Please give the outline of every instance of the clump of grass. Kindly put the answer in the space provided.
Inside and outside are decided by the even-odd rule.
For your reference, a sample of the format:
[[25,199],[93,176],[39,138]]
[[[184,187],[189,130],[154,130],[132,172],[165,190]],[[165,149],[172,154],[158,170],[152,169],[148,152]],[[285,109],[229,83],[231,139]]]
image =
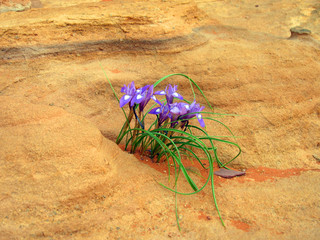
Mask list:
[[[121,91],[124,95],[119,99],[109,79],[107,78],[115,96],[119,102],[125,117],[125,121],[116,141],[117,145],[124,141],[126,151],[130,145],[130,152],[134,153],[139,150],[141,154],[147,154],[152,158],[154,162],[158,162],[162,159],[168,163],[168,177],[170,182],[170,167],[174,166],[174,187],[171,188],[161,183],[158,184],[175,193],[176,199],[176,218],[178,227],[180,231],[177,203],[177,194],[186,195],[190,195],[195,194],[203,190],[210,182],[215,206],[220,219],[223,226],[225,226],[220,213],[215,196],[213,172],[213,163],[216,162],[220,168],[226,168],[228,164],[240,155],[241,149],[237,143],[227,140],[223,137],[210,135],[206,130],[204,120],[208,121],[212,121],[225,127],[230,133],[232,138],[234,136],[229,128],[216,118],[222,115],[214,112],[212,107],[200,87],[189,77],[183,74],[178,73],[165,76],[152,85],[147,85],[137,89],[133,82],[127,86],[122,87]],[[185,99],[177,91],[177,86],[168,85],[165,89],[154,91],[158,84],[170,77],[178,75],[189,81],[194,98],[192,102]],[[182,158],[186,158],[192,161],[196,161],[200,164],[202,168],[208,170],[209,174],[205,182],[201,187],[197,186],[188,172],[188,168],[183,165]],[[214,142],[219,142],[235,146],[238,150],[238,153],[226,163],[222,163],[219,159]],[[185,193],[177,191],[177,182],[181,173],[191,187],[193,192]],[[194,88],[197,89],[205,100],[210,111],[203,111],[204,107],[197,103]],[[148,126],[144,122],[147,117],[153,117],[154,121]],[[123,108],[128,105],[128,115]],[[210,167],[205,167],[204,161],[208,162]],[[197,119],[200,127],[196,125],[194,119]],[[147,105],[152,105],[149,109],[145,110]]]

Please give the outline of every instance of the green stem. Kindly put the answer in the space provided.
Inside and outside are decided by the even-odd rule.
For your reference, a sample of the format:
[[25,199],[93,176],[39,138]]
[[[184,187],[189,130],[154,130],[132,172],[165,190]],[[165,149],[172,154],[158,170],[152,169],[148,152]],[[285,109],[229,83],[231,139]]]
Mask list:
[[130,108],[129,116],[128,117],[122,128],[122,129],[119,135],[118,136],[117,141],[116,139],[116,144],[119,144],[121,141],[123,137],[129,126],[134,114],[133,109],[134,108]]
[[138,131],[139,130],[135,130],[140,127],[139,126],[139,124],[137,118],[135,120],[135,129],[133,132],[133,136],[131,140],[131,148],[130,152],[133,153],[134,153],[135,150],[133,150],[137,147],[134,146],[134,142],[136,138]]

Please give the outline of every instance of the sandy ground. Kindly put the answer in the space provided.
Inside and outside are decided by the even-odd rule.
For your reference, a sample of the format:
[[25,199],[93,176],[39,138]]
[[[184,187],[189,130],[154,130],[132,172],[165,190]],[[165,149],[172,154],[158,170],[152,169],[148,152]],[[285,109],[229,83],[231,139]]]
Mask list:
[[[42,0],[38,6],[22,12],[4,12],[0,16],[0,239],[266,239],[318,239],[320,235],[320,93],[320,6],[317,0],[303,1],[146,1],[79,1]],[[169,184],[164,170],[123,151],[114,143],[123,123],[124,118],[107,82],[103,69],[118,93],[123,85],[135,81],[138,85],[151,84],[169,73],[185,73],[197,82],[217,112],[239,114],[219,119],[230,127],[243,151],[241,156],[229,165],[233,168],[247,171],[246,176],[226,180],[216,177],[216,196],[226,228],[222,227],[213,203],[210,187],[196,195],[178,197],[180,220],[182,231],[178,231],[175,219],[174,194],[158,185],[156,180]],[[181,77],[174,77],[165,83],[178,84],[179,92],[191,100],[192,96],[188,83]],[[235,149],[217,143],[221,161],[227,161],[235,154]],[[220,136],[229,133],[213,122],[206,122],[208,132]],[[290,29],[297,26],[310,30],[311,34],[291,37]],[[179,190],[186,192],[191,191],[180,179]],[[202,179],[194,176],[196,182],[201,185]]]

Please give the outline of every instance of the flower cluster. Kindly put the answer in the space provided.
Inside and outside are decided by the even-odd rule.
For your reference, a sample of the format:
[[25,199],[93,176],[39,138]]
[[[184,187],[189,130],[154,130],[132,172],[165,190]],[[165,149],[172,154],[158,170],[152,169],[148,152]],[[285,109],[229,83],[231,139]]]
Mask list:
[[[115,142],[119,145],[123,139],[125,142],[125,150],[130,149],[130,153],[140,152],[141,156],[147,156],[151,158],[152,162],[158,162],[166,161],[168,164],[168,177],[170,181],[170,169],[174,167],[175,180],[173,188],[160,183],[163,187],[177,194],[184,194],[177,191],[178,177],[183,176],[187,182],[194,191],[188,195],[201,191],[211,179],[211,189],[216,209],[223,226],[224,224],[219,211],[214,191],[213,163],[216,161],[219,167],[226,168],[226,165],[238,157],[241,152],[240,146],[236,143],[215,136],[207,133],[207,129],[198,129],[200,128],[188,122],[192,119],[197,119],[201,127],[205,128],[205,123],[202,115],[204,107],[199,104],[195,101],[191,102],[186,100],[177,91],[177,86],[169,84],[164,90],[158,91],[154,91],[154,87],[167,78],[176,75],[185,77],[189,82],[193,90],[194,85],[206,100],[207,104],[210,108],[206,121],[212,120],[222,125],[234,136],[229,128],[219,121],[208,115],[213,113],[213,109],[209,102],[198,85],[190,78],[182,73],[168,75],[160,79],[153,85],[147,85],[138,89],[133,82],[120,88],[123,95],[120,100],[120,107],[128,106],[129,110],[128,114],[123,110],[126,119]],[[206,183],[200,188],[196,184],[189,172],[184,163],[186,159],[198,161],[202,168],[208,171]],[[226,163],[222,163],[219,159],[216,145],[213,145],[217,142],[237,147],[239,151],[236,156]],[[148,127],[145,127],[145,117],[152,115],[154,120]],[[177,224],[180,229],[178,212],[176,208],[176,214]],[[222,176],[227,171],[223,169],[225,171],[216,175]],[[148,104],[153,106],[146,110],[145,109]],[[118,98],[113,88],[114,95]]]
[[128,103],[131,109],[135,104],[139,104],[139,108],[141,112],[142,111],[150,100],[153,95],[153,85],[147,85],[141,88],[137,89],[136,90],[135,85],[133,81],[130,86],[126,86],[125,84],[123,88],[122,86],[121,92],[126,94],[120,99],[120,106],[121,108]]
[[[184,100],[184,99],[177,91],[177,86],[172,86],[169,84],[165,89],[165,90],[153,92],[153,85],[147,85],[136,90],[134,82],[132,82],[131,85],[125,86],[121,90],[121,92],[126,94],[120,99],[120,108],[129,103],[130,110],[134,108],[136,103],[138,104],[140,112],[144,112],[143,111],[148,102],[152,99],[160,106],[152,109],[148,114],[153,114],[157,115],[159,128],[167,119],[171,119],[171,127],[175,127],[180,122],[181,129],[185,126],[191,118],[196,117],[199,122],[201,127],[205,127],[205,125],[201,112],[204,108],[202,105],[202,107],[194,101],[190,104],[183,102],[174,102],[174,98]],[[166,103],[164,104],[156,98],[156,95],[165,95],[166,99]]]

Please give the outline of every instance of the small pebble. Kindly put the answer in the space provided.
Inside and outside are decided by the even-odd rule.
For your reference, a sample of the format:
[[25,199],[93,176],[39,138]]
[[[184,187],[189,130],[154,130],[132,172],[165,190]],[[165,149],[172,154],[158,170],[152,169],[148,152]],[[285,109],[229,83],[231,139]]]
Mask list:
[[300,37],[305,38],[307,36],[311,35],[311,31],[308,29],[307,29],[300,27],[294,27],[290,29],[291,34],[290,39],[296,39],[294,38]]

